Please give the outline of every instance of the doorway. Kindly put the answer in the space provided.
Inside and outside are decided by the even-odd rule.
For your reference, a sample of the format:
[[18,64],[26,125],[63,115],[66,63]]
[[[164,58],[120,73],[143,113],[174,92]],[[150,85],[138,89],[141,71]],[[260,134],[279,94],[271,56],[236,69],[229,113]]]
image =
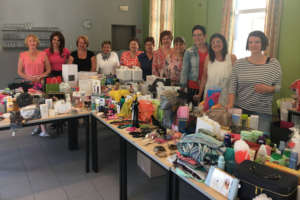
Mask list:
[[122,51],[127,50],[128,50],[128,41],[131,39],[136,37],[136,26],[134,25],[112,25],[112,50],[116,51],[119,55]]

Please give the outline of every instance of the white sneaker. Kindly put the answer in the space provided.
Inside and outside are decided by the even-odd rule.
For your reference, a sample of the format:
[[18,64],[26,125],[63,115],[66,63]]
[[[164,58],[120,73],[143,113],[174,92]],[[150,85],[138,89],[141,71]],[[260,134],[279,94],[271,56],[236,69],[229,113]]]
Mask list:
[[39,126],[38,126],[34,128],[31,134],[34,135],[40,134],[41,132],[41,130]]
[[41,132],[39,135],[39,136],[44,137],[49,137],[50,135],[46,132]]

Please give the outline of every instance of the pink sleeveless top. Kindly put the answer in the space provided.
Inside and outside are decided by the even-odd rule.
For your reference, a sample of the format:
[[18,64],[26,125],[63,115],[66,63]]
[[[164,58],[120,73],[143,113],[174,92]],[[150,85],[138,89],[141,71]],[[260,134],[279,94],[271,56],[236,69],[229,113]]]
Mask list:
[[30,57],[28,52],[21,52],[20,54],[20,58],[22,61],[24,72],[27,75],[34,76],[39,75],[43,73],[44,73],[45,69],[45,59],[46,53],[42,51],[40,51],[35,59],[33,61]]

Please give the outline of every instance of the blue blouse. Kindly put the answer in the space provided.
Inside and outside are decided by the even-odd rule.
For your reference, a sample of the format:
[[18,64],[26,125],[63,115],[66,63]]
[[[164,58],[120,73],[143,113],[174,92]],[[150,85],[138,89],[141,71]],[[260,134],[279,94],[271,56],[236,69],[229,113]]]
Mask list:
[[149,59],[146,54],[147,53],[141,53],[138,57],[138,59],[140,63],[141,68],[143,71],[143,79],[146,80],[146,76],[148,75],[152,75],[152,60],[154,59]]

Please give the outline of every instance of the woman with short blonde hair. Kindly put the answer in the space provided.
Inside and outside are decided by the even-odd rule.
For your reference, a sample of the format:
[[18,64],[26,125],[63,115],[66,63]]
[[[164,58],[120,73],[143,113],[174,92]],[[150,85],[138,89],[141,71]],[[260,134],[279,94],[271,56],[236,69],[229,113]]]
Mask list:
[[[21,52],[19,57],[18,64],[18,75],[28,81],[30,81],[38,87],[41,87],[44,77],[45,77],[50,73],[51,69],[46,53],[43,51],[39,51],[37,48],[39,44],[39,40],[37,36],[33,34],[29,34],[25,39],[25,43],[28,48],[28,51]],[[49,136],[47,133],[44,125],[42,125],[37,127],[32,131],[32,135],[40,133],[39,135],[45,137],[45,136]]]
[[77,49],[77,50],[72,52],[68,63],[71,64],[77,64],[78,66],[78,71],[91,71],[95,72],[96,70],[96,58],[94,52],[91,51],[86,48],[90,45],[89,44],[88,37],[84,35],[80,35],[77,39],[76,43]]

